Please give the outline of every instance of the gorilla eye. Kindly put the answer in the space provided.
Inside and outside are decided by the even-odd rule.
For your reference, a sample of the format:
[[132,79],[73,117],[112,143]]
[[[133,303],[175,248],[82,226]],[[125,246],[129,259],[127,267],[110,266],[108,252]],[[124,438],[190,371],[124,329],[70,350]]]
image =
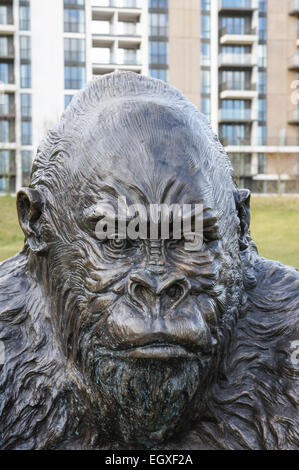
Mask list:
[[108,240],[106,244],[108,248],[112,250],[113,251],[119,251],[123,250],[127,247],[128,243],[126,239],[110,239],[112,240]]

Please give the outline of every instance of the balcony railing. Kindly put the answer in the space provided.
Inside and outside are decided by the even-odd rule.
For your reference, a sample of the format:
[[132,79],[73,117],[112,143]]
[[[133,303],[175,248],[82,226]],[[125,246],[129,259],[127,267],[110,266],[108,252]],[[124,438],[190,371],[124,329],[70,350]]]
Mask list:
[[249,121],[253,118],[252,117],[251,109],[227,109],[229,110],[224,109],[220,109],[219,112],[219,120],[222,121]]
[[2,104],[0,102],[0,116],[3,117],[15,117],[15,105],[13,104],[6,104],[8,103]]
[[254,84],[235,81],[232,82],[230,81],[226,82],[223,82],[220,86],[220,92],[225,91],[257,91],[257,86],[255,82]]
[[295,70],[299,68],[299,55],[294,55],[296,56],[292,56],[289,60],[289,69],[291,69]]
[[[295,147],[299,146],[299,137],[287,137],[283,140],[277,136],[272,137],[270,136],[265,139],[264,143],[259,142],[258,145],[265,146],[278,147],[282,147],[286,146]],[[220,140],[223,146],[251,146],[252,144],[250,137],[246,138],[234,137],[226,138],[228,137],[220,137]]]
[[223,146],[244,146],[251,145],[251,141],[250,137],[242,137],[244,138],[237,137],[233,137],[229,138],[225,137],[220,137],[220,142],[221,142]]
[[299,124],[299,111],[297,108],[296,110],[290,111],[288,117],[288,122],[291,124]]
[[97,7],[121,8],[128,8],[132,9],[139,8],[137,9],[142,8],[141,0],[92,0],[92,6]]
[[226,66],[252,66],[253,64],[253,58],[252,54],[248,53],[242,54],[226,53],[224,53],[219,55],[219,65]]
[[14,56],[14,48],[13,44],[9,44],[2,47],[0,47],[0,57],[3,58],[13,58]]
[[92,34],[106,36],[110,35],[119,36],[141,36],[140,23],[129,24],[125,24],[125,22],[120,22],[114,27],[111,25],[104,24],[100,21],[92,21]]
[[[101,64],[103,65],[107,64],[120,65],[141,65],[141,58],[139,53],[133,54],[127,54],[119,53],[107,55],[97,54],[95,51],[93,54],[93,63]],[[96,51],[96,49],[93,50]]]
[[224,27],[220,29],[220,37],[226,35],[251,35],[255,36],[257,33],[257,32],[256,28],[247,27],[243,28],[237,27],[238,26],[233,26],[229,28],[228,27]]
[[295,16],[299,16],[299,0],[290,0],[289,3],[289,14]]
[[253,10],[258,8],[258,5],[257,0],[219,0],[219,10]]

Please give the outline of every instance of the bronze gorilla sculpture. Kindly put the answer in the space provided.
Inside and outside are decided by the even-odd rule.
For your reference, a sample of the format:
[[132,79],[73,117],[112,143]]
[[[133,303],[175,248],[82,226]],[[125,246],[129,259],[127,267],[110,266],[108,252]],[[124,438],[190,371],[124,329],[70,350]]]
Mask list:
[[[162,82],[127,72],[108,75],[94,81],[74,98],[58,125],[42,142],[33,166],[30,186],[20,191],[17,200],[20,225],[25,234],[25,245],[23,251],[0,265],[0,340],[4,345],[5,359],[0,371],[0,448],[6,449],[294,449],[298,443],[298,398],[296,390],[298,369],[291,359],[291,343],[299,338],[296,324],[299,307],[299,273],[294,269],[260,257],[249,233],[249,191],[236,189],[229,160],[205,118],[179,91]],[[120,195],[132,203],[154,204],[201,203],[204,208],[204,243],[200,250],[186,252],[181,240],[127,240],[119,244],[95,238],[96,208],[100,200],[113,204]]]

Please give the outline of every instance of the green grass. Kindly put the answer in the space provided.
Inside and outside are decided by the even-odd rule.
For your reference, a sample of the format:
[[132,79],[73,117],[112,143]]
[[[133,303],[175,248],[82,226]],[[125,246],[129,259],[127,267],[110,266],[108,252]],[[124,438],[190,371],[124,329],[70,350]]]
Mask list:
[[18,221],[16,207],[16,198],[9,196],[0,197],[0,261],[12,256],[18,252],[22,248],[24,239],[24,235],[19,226]]
[[[285,264],[294,266],[299,270],[299,197],[278,196],[270,197],[253,197],[251,205],[252,211],[251,233],[258,247],[260,254],[268,258],[278,260]],[[18,224],[15,203],[15,198],[8,196],[0,197],[0,261],[12,256],[22,248],[24,239],[23,234]]]
[[265,257],[277,260],[285,264],[293,266],[299,270],[299,197],[280,196],[266,197],[258,196],[260,197],[253,197],[251,207],[252,211],[251,230],[251,234],[257,245],[260,254]]

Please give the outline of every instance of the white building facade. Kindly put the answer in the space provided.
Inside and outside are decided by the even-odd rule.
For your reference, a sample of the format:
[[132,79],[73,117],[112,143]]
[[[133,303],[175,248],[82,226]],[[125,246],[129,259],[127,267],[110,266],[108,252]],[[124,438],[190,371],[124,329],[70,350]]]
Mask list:
[[0,8],[0,194],[14,193],[23,185],[28,184],[33,159],[39,143],[46,133],[58,120],[75,93],[94,77],[117,70],[129,70],[144,74],[149,74],[148,0],[1,0]]

